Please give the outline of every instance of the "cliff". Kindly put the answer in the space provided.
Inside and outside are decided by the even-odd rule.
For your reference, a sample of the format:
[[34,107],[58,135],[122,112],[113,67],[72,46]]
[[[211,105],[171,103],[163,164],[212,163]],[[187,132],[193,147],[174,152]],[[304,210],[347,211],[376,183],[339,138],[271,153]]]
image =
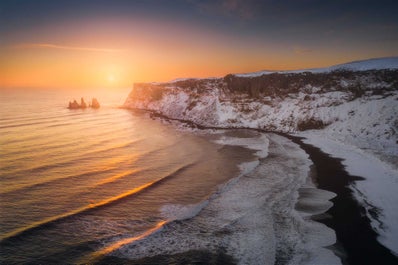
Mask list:
[[293,71],[275,72],[265,71],[248,74],[230,74],[222,78],[202,79],[185,79],[162,83],[137,83],[123,105],[128,108],[135,108],[153,111],[172,118],[188,120],[203,126],[260,128],[266,130],[292,133],[314,129],[321,130],[338,141],[347,142],[363,149],[370,149],[374,154],[383,153],[390,158],[398,156],[398,57],[394,57],[349,63],[328,68]]

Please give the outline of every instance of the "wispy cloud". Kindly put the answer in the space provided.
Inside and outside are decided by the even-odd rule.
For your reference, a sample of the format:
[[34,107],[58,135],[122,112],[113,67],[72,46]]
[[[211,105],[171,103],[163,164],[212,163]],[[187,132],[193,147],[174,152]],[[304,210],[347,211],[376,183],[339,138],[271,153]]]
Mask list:
[[296,47],[294,47],[293,50],[295,54],[299,54],[310,53],[314,51],[314,50],[306,48]]
[[26,43],[24,44],[20,44],[11,46],[12,49],[27,49],[31,48],[52,49],[59,49],[63,50],[80,51],[98,52],[113,53],[117,53],[126,51],[127,50],[117,49],[98,48],[88,47],[75,46],[59,45],[47,43]]

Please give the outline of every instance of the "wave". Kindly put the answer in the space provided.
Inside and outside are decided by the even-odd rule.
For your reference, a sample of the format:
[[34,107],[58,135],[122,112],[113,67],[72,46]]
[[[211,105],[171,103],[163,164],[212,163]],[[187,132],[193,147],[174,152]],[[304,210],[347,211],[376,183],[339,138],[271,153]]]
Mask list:
[[[300,258],[307,254],[312,255],[307,251],[313,249],[330,260],[336,261],[332,254],[322,248],[334,243],[333,233],[322,226],[316,226],[310,221],[304,220],[294,209],[297,199],[297,190],[306,182],[310,161],[305,153],[291,142],[277,137],[271,137],[270,154],[267,158],[254,161],[241,165],[241,174],[223,185],[204,202],[194,205],[183,206],[175,205],[168,205],[161,208],[164,219],[168,220],[167,226],[158,233],[146,234],[145,240],[133,241],[120,239],[110,245],[113,252],[118,247],[117,257],[138,260],[154,256],[186,252],[195,249],[203,249],[216,252],[221,249],[233,257],[240,264],[263,264],[274,263],[282,260],[288,262],[294,258],[295,251],[303,251],[294,264],[302,263]],[[309,242],[308,249],[303,249],[297,242]],[[319,236],[314,239],[311,235]]]
[[[136,162],[140,159],[144,159],[146,157],[150,157],[153,153],[158,153],[177,144],[178,143],[173,143],[173,144],[153,150],[148,150],[143,153],[138,153],[130,157],[122,157],[118,161],[111,157],[110,163],[100,162],[101,168],[97,170],[91,170],[87,172],[76,174],[71,174],[64,176],[47,178],[47,179],[36,182],[29,181],[29,184],[17,185],[12,185],[15,183],[12,183],[6,187],[3,187],[3,191],[0,192],[0,196],[9,195],[16,192],[27,192],[32,189],[39,188],[51,184],[66,180],[79,179],[83,177],[87,177],[115,170],[120,163],[129,163]],[[131,174],[127,174],[124,172],[111,177],[105,180],[99,181],[96,186],[102,185],[104,181],[109,183],[116,180],[129,175],[139,173],[136,169]],[[116,147],[105,149],[100,149],[101,152],[107,152],[121,148],[127,148],[143,140],[138,138],[137,140],[122,144]],[[59,166],[65,166],[65,164],[56,163],[58,164],[50,164],[30,169],[36,174],[38,170],[43,171],[46,169],[56,168]],[[25,174],[29,179],[32,174],[26,174],[27,170],[18,170],[11,173],[13,174],[3,175],[1,180],[12,180],[15,174]],[[68,165],[81,161],[80,159],[74,159],[67,162]],[[82,158],[86,156],[90,153],[94,154],[98,151],[92,151],[85,154],[81,154]],[[6,167],[2,168],[0,167],[3,170],[7,169]],[[112,140],[104,140],[107,142]]]
[[147,230],[138,236],[123,238],[114,242],[107,246],[95,252],[89,256],[84,258],[77,263],[79,264],[94,264],[98,261],[104,256],[111,253],[116,250],[128,244],[130,244],[146,238],[147,237],[161,230],[169,221],[167,220],[163,220],[159,222],[156,225],[150,229]]
[[[61,118],[66,119],[70,117],[75,117],[73,118],[80,117],[87,117],[86,114],[90,112],[86,112],[83,111],[79,112],[71,112],[67,110],[66,112],[62,111],[51,112],[52,114],[56,113],[56,115],[49,115],[49,111],[44,111],[40,113],[34,113],[34,117],[30,117],[25,115],[23,116],[17,116],[13,113],[13,117],[9,117],[9,118],[4,117],[0,118],[0,122],[2,122],[6,123],[8,121],[12,121],[8,123],[11,125],[23,122],[35,121],[39,121],[39,122],[44,120],[55,119],[55,118],[58,120],[63,119]],[[97,115],[95,116],[100,118],[103,117],[115,117],[114,113],[101,113],[101,115]],[[41,116],[36,116],[39,115]]]
[[192,163],[178,168],[178,169],[171,173],[167,175],[150,182],[148,182],[140,186],[120,194],[98,202],[96,202],[62,214],[47,218],[43,220],[35,222],[27,226],[17,229],[5,234],[0,240],[1,243],[3,243],[14,238],[17,238],[24,235],[39,229],[71,217],[76,216],[106,206],[119,202],[134,195],[136,195],[161,184],[165,181],[171,179],[171,178],[180,174],[189,168],[194,164]]
[[93,176],[97,175],[101,173],[104,173],[117,169],[117,166],[104,166],[104,167],[98,170],[93,170],[91,171],[78,174],[64,176],[57,178],[50,179],[50,180],[27,184],[22,186],[18,186],[17,188],[12,188],[8,190],[1,192],[0,191],[0,195],[5,196],[9,195],[16,192],[21,193],[26,193],[34,189],[37,189],[44,186],[62,181],[68,179],[66,180],[71,180],[80,178]]
[[[46,164],[42,165],[21,170],[13,171],[12,174],[25,173],[38,173],[55,168],[71,166],[79,162],[83,159],[88,159],[92,156],[97,156],[101,154],[107,153],[121,149],[128,148],[133,146],[142,141],[142,139],[137,139],[137,140],[126,142],[115,146],[100,148],[96,150],[85,152],[81,152],[77,151],[83,148],[80,147],[76,150],[70,150],[72,157],[68,160],[60,162]],[[110,142],[114,139],[108,139],[103,142]],[[24,160],[28,159],[25,156]]]
[[24,123],[14,124],[10,125],[0,126],[0,129],[15,128],[28,126],[35,125],[39,125],[41,124],[55,122],[50,120],[51,121],[40,122]]
[[[20,137],[16,139],[10,139],[6,142],[2,144],[5,149],[8,149],[6,145],[23,143],[25,150],[29,150],[29,154],[37,154],[36,150],[42,150],[45,145],[45,151],[58,148],[60,146],[66,146],[65,144],[59,145],[59,137],[53,134],[44,138],[48,141],[42,142],[35,141],[38,139],[44,139],[42,134],[36,134],[35,136],[25,137],[26,138]],[[120,132],[124,131],[124,128],[119,128],[105,131],[101,130],[98,134],[94,134],[91,136],[96,138],[96,142],[88,146],[84,146],[85,150],[86,149],[93,146],[100,146],[106,143],[111,142],[120,137]],[[13,157],[21,153],[21,149],[14,151],[8,150],[7,155],[11,157],[14,162]],[[75,142],[68,142],[66,145],[71,146],[72,144],[77,147],[73,150],[78,150],[84,148],[79,144]],[[98,139],[100,137],[106,137],[106,139],[102,141]],[[81,142],[84,142],[84,139],[81,139]],[[142,141],[142,138],[137,139]],[[111,134],[113,137],[109,137]],[[52,139],[49,141],[47,140]]]
[[[59,125],[53,123],[45,127],[40,127],[35,129],[41,132],[32,136],[31,134],[23,135],[18,136],[20,137],[15,137],[15,133],[25,129],[11,130],[7,130],[4,128],[0,129],[2,136],[9,136],[10,140],[8,138],[6,144],[14,143],[29,142],[35,142],[35,140],[46,139],[50,138],[59,139],[59,137],[48,127],[55,126]],[[73,130],[84,130],[87,128],[102,126],[102,130],[98,130],[98,134],[92,134],[93,137],[118,132],[122,132],[127,129],[124,127],[116,126],[116,131],[114,126],[110,126],[106,127],[106,125],[110,125],[110,121],[114,121],[110,116],[108,122],[98,123],[92,122],[97,120],[100,121],[105,121],[101,117],[100,119],[84,120],[79,120],[69,124],[69,120],[65,120],[68,126],[64,127]],[[124,124],[126,120],[117,120],[119,124]],[[8,127],[17,127],[20,125],[13,125]],[[75,124],[79,124],[78,128]],[[48,133],[48,136],[43,134]],[[40,122],[43,123],[49,123],[47,122]],[[87,126],[81,126],[85,124]]]
[[[21,121],[9,124],[4,125],[0,125],[0,129],[14,128],[30,126],[35,125],[52,124],[45,127],[53,127],[66,125],[79,123],[80,120],[82,124],[83,123],[90,123],[90,125],[92,121],[95,121],[106,120],[102,118],[105,116],[100,116],[99,118],[91,119],[70,120],[62,119],[61,120],[59,116],[57,116],[53,118],[55,119],[50,119],[49,117],[43,118],[34,118],[29,120],[25,120],[25,123],[20,123]],[[58,122],[62,122],[61,123],[55,124],[53,124]],[[109,123],[105,123],[103,124],[107,124]]]
[[113,176],[102,180],[96,183],[94,186],[95,187],[101,186],[107,184],[112,183],[122,178],[126,178],[125,177],[134,175],[140,172],[142,172],[142,170],[138,169],[134,169],[136,170],[131,170],[127,171],[114,175]]
[[8,118],[3,118],[5,117],[0,118],[0,121],[13,121],[14,123],[19,122],[24,122],[38,120],[43,120],[55,118],[69,117],[72,116],[80,116],[84,114],[85,113],[62,113],[61,115],[59,111],[58,114],[49,116],[48,114],[50,113],[46,112],[44,117],[26,117],[26,115],[22,116],[15,116]]

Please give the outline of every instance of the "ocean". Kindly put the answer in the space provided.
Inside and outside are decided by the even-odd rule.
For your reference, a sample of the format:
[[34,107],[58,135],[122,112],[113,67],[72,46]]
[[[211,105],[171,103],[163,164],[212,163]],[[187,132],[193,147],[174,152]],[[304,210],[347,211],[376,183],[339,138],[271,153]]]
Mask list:
[[[312,216],[322,214],[334,204],[328,201],[337,194],[318,189],[314,184],[313,163],[306,152],[297,144],[282,135],[246,129],[196,129],[185,123],[154,117],[148,112],[121,108],[128,92],[86,92],[80,96],[78,91],[1,91],[0,100],[0,264],[260,264],[342,264],[334,248],[326,249],[336,242],[336,232],[324,224],[313,220]],[[68,102],[76,98],[79,102],[82,95],[88,101],[95,96],[102,106],[98,109],[67,109]]]
[[[91,95],[97,97],[101,105],[99,109],[84,109],[70,110],[66,108],[72,97],[68,92],[27,90],[2,92],[0,98],[0,240],[0,264],[73,264],[94,263],[124,244],[142,238],[178,217],[181,213],[194,215],[220,186],[240,173],[239,165],[254,160],[253,150],[238,146],[224,145],[215,142],[220,136],[182,132],[171,125],[161,121],[151,119],[148,113],[119,108],[128,93]],[[86,95],[86,102],[92,99]],[[81,96],[75,92],[76,97]]]

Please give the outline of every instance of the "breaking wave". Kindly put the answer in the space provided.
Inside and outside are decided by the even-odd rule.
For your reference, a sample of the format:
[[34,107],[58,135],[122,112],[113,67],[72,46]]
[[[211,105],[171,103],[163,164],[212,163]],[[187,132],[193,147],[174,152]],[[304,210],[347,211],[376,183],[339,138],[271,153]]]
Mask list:
[[[324,248],[335,243],[336,238],[332,230],[305,217],[322,211],[326,211],[330,205],[329,200],[333,194],[315,189],[300,190],[308,197],[312,194],[318,199],[319,205],[306,203],[304,197],[301,201],[301,206],[306,205],[307,213],[296,211],[295,206],[298,199],[298,190],[307,184],[310,163],[305,153],[292,143],[277,136],[273,135],[270,141],[270,158],[252,162],[242,166],[242,173],[222,186],[208,198],[199,203],[191,205],[166,205],[161,208],[162,217],[167,221],[162,225],[162,229],[153,233],[147,233],[138,241],[130,241],[112,249],[112,255],[130,259],[143,259],[154,256],[158,257],[204,249],[214,253],[222,249],[241,264],[272,264],[283,261],[289,264],[301,264],[314,261],[319,262],[326,261],[330,264],[341,264],[340,259],[334,255],[331,251]],[[308,242],[301,246],[297,245],[297,242]],[[226,142],[233,142],[232,138]]]
[[192,165],[186,165],[179,168],[173,172],[167,175],[150,182],[146,183],[142,185],[117,195],[97,202],[93,202],[86,206],[81,207],[77,209],[55,216],[33,223],[25,227],[20,228],[3,235],[0,241],[8,240],[32,231],[62,220],[71,217],[102,207],[111,205],[112,204],[128,198],[139,193],[141,193],[157,185],[158,185],[189,168]]

